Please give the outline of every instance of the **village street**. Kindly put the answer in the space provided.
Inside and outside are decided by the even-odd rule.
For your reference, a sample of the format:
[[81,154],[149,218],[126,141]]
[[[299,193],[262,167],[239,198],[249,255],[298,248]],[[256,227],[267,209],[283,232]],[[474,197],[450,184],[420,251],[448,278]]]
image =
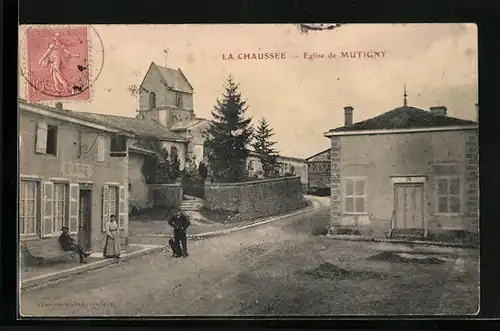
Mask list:
[[311,235],[312,229],[327,223],[329,219],[328,198],[315,198],[322,202],[322,207],[315,211],[223,236],[192,242],[189,247],[190,255],[187,259],[173,259],[170,252],[152,254],[72,277],[47,286],[22,293],[20,304],[22,315],[51,316],[98,316],[102,315],[123,316],[194,315],[353,314],[473,314],[477,309],[477,254],[473,249],[460,256],[432,255],[433,263],[408,263],[372,258],[381,252],[381,244],[332,240]]

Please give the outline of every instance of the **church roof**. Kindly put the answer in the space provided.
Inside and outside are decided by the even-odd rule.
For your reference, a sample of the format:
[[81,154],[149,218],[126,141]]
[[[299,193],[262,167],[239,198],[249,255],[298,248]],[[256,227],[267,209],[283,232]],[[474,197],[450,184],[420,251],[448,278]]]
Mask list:
[[155,67],[161,75],[163,83],[173,90],[188,93],[193,93],[193,87],[188,80],[180,68],[176,69],[169,68],[158,65],[152,61],[151,66]]
[[372,118],[345,126],[344,126],[329,130],[329,132],[342,132],[357,131],[380,130],[403,129],[413,129],[434,128],[454,126],[464,126],[477,125],[477,122],[447,116],[434,114],[428,111],[413,107],[407,106],[402,106],[394,109]]
[[149,137],[172,141],[186,141],[186,138],[169,130],[157,122],[129,117],[95,113],[86,113],[80,112],[79,114],[84,117],[106,123],[108,125],[124,131],[127,131],[142,137]]

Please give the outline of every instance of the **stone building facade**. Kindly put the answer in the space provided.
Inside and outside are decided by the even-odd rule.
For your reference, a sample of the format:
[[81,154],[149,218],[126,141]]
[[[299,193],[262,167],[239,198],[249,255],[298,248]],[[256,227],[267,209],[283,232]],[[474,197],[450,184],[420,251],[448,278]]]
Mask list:
[[344,126],[327,132],[325,136],[331,140],[331,225],[335,233],[356,233],[379,237],[429,238],[466,240],[476,242],[478,231],[478,146],[477,139],[478,127],[476,122],[449,117],[445,107],[433,107],[428,111],[404,105],[381,115],[358,123],[352,123],[353,107],[345,107],[346,122]]
[[30,103],[20,100],[20,145],[19,236],[23,253],[28,242],[38,247],[55,246],[62,226],[68,226],[71,233],[84,248],[96,252],[103,251],[105,237],[103,233],[104,222],[108,220],[110,215],[115,214],[120,228],[122,241],[124,245],[128,236],[128,177],[127,136],[120,133],[120,131],[101,122],[85,118],[78,113],[63,109],[60,103],[54,108]]

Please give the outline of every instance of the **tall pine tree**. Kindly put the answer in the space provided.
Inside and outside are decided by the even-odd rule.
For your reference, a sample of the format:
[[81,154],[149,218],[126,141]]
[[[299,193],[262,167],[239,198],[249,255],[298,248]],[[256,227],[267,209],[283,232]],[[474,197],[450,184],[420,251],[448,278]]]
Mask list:
[[265,118],[262,118],[259,122],[258,126],[253,136],[254,140],[252,145],[256,153],[258,153],[262,166],[263,172],[266,177],[274,175],[277,166],[278,158],[278,151],[272,147],[277,143],[271,140],[272,136],[274,136],[273,129],[269,125]]
[[205,145],[207,150],[207,157],[209,165],[215,180],[219,182],[236,182],[244,180],[246,174],[245,170],[246,160],[249,153],[247,148],[252,138],[253,130],[251,124],[251,118],[245,118],[245,113],[248,108],[245,101],[242,100],[241,94],[238,89],[238,84],[235,83],[233,77],[229,76],[222,99],[218,99],[212,114],[214,119],[207,130],[208,138]]

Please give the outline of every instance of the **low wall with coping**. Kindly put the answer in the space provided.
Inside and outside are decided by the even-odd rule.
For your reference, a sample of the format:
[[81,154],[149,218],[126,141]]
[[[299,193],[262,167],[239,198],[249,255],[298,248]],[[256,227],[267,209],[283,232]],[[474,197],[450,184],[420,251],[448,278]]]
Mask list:
[[147,185],[148,202],[150,203],[153,208],[167,208],[178,207],[182,201],[183,195],[183,190],[181,182],[177,182],[172,184],[153,184]]
[[302,185],[299,176],[287,177],[236,183],[205,183],[205,194],[204,207],[211,210],[218,211],[226,211],[235,212],[240,214],[240,219],[247,220],[269,216],[299,209],[304,207],[305,201],[303,195]]

